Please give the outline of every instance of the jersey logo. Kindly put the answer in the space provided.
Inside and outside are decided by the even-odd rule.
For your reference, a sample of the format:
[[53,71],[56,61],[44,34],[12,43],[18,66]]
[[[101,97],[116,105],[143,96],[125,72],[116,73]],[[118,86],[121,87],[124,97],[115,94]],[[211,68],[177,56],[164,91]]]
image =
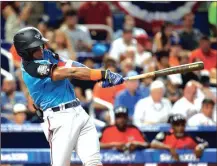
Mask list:
[[46,75],[50,72],[48,71],[50,70],[48,65],[41,65],[37,68],[37,72],[41,75],[44,76],[42,75]]

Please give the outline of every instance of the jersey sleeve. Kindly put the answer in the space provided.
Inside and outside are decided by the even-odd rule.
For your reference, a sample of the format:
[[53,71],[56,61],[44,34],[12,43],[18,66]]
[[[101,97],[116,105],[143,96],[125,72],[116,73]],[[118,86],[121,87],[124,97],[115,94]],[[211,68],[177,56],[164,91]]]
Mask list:
[[41,78],[49,77],[51,76],[53,71],[57,66],[57,64],[52,64],[46,63],[47,64],[37,63],[33,61],[24,61],[23,63],[23,67],[27,73],[33,77],[39,78],[43,79]]

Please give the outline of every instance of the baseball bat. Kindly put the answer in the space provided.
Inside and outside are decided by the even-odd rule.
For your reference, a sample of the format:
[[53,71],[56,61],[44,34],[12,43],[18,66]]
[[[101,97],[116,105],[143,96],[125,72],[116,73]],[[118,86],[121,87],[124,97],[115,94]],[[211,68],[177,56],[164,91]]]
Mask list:
[[125,77],[124,80],[135,80],[139,79],[150,78],[162,76],[171,75],[171,74],[184,73],[193,71],[200,70],[204,69],[204,64],[201,60],[200,62],[198,62],[187,64],[177,66],[163,69],[162,70],[158,70],[153,72],[150,72],[134,76],[129,77]]

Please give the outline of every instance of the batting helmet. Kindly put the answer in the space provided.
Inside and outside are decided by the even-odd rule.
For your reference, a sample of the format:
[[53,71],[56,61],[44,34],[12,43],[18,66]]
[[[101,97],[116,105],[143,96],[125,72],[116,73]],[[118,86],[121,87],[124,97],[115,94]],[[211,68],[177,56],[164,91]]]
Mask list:
[[116,116],[120,115],[120,114],[124,115],[128,115],[128,111],[127,107],[121,106],[119,106],[114,109],[115,115]]
[[31,54],[31,50],[35,50],[34,49],[41,46],[45,44],[48,40],[42,36],[41,32],[37,29],[33,27],[28,27],[20,30],[15,34],[13,41],[14,41],[14,45],[19,56],[20,56],[25,60],[31,60],[33,58]]
[[170,118],[170,122],[173,126],[175,124],[186,123],[186,120],[184,116],[180,114],[175,114]]

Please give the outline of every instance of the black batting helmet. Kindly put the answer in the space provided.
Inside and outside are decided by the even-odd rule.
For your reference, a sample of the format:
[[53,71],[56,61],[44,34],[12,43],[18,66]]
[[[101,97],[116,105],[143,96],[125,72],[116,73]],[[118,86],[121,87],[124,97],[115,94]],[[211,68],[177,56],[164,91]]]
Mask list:
[[19,56],[20,56],[25,60],[30,60],[32,59],[31,55],[32,56],[30,52],[36,48],[41,46],[45,44],[48,40],[42,36],[41,32],[37,29],[33,27],[27,27],[18,31],[15,35],[13,40],[14,44],[14,45]]
[[170,116],[170,121],[169,119],[170,124],[174,125],[175,124],[186,123],[186,120],[184,116],[180,114],[174,114],[171,118]]
[[128,116],[128,111],[127,107],[121,106],[116,107],[114,110],[116,118],[118,115],[124,115]]

